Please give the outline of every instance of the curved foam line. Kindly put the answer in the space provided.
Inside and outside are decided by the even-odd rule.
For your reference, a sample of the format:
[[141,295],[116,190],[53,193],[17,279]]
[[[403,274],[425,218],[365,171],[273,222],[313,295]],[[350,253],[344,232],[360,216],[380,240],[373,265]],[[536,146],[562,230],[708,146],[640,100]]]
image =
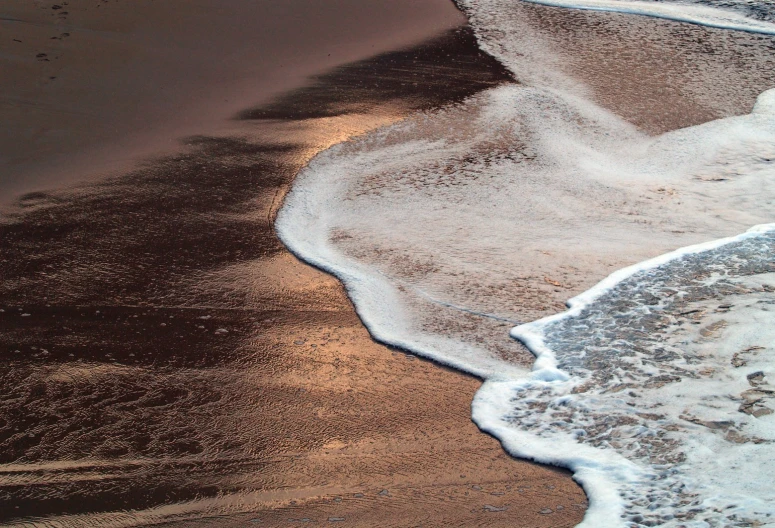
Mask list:
[[624,508],[615,483],[644,479],[644,470],[612,450],[602,450],[564,438],[539,438],[528,432],[521,431],[510,425],[505,418],[509,412],[508,405],[516,389],[539,382],[527,380],[512,382],[486,380],[477,392],[472,403],[472,419],[479,428],[498,439],[504,448],[511,456],[544,464],[565,468],[573,473],[573,479],[581,485],[589,499],[589,505],[584,518],[575,528],[622,528],[625,524],[621,518]]
[[775,24],[752,19],[728,10],[705,6],[631,0],[577,0],[573,1],[555,0],[523,0],[527,2],[556,7],[613,12],[646,16],[705,26],[715,28],[764,34],[775,35]]
[[775,223],[754,226],[742,234],[685,247],[676,250],[616,271],[588,290],[566,302],[569,310],[512,328],[510,335],[527,346],[537,359],[534,365],[534,378],[547,380],[556,379],[567,379],[567,375],[556,368],[556,359],[551,350],[545,345],[543,329],[549,324],[559,320],[579,315],[583,309],[625,280],[639,272],[655,268],[687,255],[705,252],[732,243],[755,237],[760,234],[775,230]]
[[525,344],[537,358],[531,379],[508,381],[486,380],[475,396],[472,406],[472,419],[480,429],[498,438],[508,453],[515,457],[566,468],[573,473],[573,477],[584,489],[590,500],[588,510],[583,521],[576,528],[622,527],[626,525],[621,516],[623,509],[622,503],[616,492],[618,483],[642,479],[645,470],[623,457],[610,451],[597,449],[562,438],[539,438],[511,426],[508,422],[509,411],[508,404],[517,389],[538,385],[561,387],[567,382],[573,384],[568,375],[557,368],[554,354],[544,341],[544,327],[557,320],[576,316],[587,306],[628,278],[642,271],[653,269],[687,255],[705,252],[732,243],[755,237],[763,233],[775,231],[775,223],[755,226],[742,234],[682,248],[616,271],[592,288],[568,301],[568,311],[512,328],[511,335]]
[[[300,181],[304,176],[300,174],[297,178],[296,186],[292,193],[297,203],[293,205],[287,199],[275,222],[275,228],[278,236],[291,253],[303,261],[336,277],[344,286],[358,316],[372,337],[378,342],[407,351],[482,379],[517,378],[528,375],[526,369],[514,366],[495,358],[489,358],[477,363],[446,355],[435,348],[444,349],[443,343],[435,343],[436,348],[421,342],[403,338],[394,331],[391,321],[400,312],[396,312],[390,317],[385,317],[378,304],[400,305],[392,299],[398,294],[390,281],[377,274],[369,273],[364,267],[340,254],[327,241],[325,229],[310,198],[311,193],[300,190]],[[370,295],[370,291],[382,291],[382,297],[376,301]],[[313,225],[304,224],[301,219],[306,217],[316,219]],[[299,208],[308,214],[301,213],[294,219],[294,213],[298,213]]]

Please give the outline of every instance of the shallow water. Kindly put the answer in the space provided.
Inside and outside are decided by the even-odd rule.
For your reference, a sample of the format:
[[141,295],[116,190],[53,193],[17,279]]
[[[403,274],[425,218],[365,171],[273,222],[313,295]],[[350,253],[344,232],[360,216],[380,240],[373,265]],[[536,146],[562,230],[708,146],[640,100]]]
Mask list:
[[[646,278],[619,284],[624,272],[605,282],[612,293],[594,302],[595,316],[563,317],[551,326],[541,324],[541,339],[524,339],[537,361],[507,334],[511,326],[562,311],[564,300],[589,288],[611,272],[685,246],[737,235],[754,225],[772,222],[775,209],[775,90],[771,72],[744,77],[736,73],[766,59],[773,44],[770,36],[745,41],[724,31],[619,14],[584,15],[637,38],[651,37],[655,56],[677,54],[692,67],[662,75],[662,70],[631,70],[631,74],[670,94],[677,81],[694,89],[681,95],[686,108],[707,109],[714,119],[703,123],[697,109],[676,120],[686,128],[649,135],[669,121],[649,121],[649,113],[670,113],[672,95],[636,107],[637,89],[623,95],[595,81],[581,66],[597,61],[596,71],[607,70],[607,58],[560,46],[565,28],[542,26],[535,10],[507,0],[461,1],[475,28],[481,47],[502,61],[521,83],[495,88],[442,111],[424,114],[321,153],[301,174],[277,219],[282,240],[302,258],[340,277],[374,337],[487,379],[474,404],[474,420],[516,455],[571,468],[592,499],[585,526],[742,525],[770,522],[772,490],[767,481],[773,434],[766,382],[772,351],[772,263],[775,259],[771,235],[763,232],[683,259],[652,262]],[[612,57],[609,68],[627,76],[630,57]],[[705,38],[726,50],[714,57],[696,46]],[[756,101],[744,93],[763,92]]]
[[[775,307],[775,225],[771,224],[723,243],[690,248],[622,271],[571,302],[569,312],[515,328],[511,333],[540,355],[532,381],[519,383],[497,382],[479,392],[476,407],[483,423],[498,428],[523,453],[531,452],[531,443],[542,443],[535,451],[548,454],[552,445],[556,462],[571,466],[608,517],[617,514],[638,525],[742,526],[773,519],[775,495],[770,476],[775,428],[772,377]],[[508,410],[499,413],[500,424],[493,423],[493,399],[509,401]],[[605,497],[614,488],[620,497]]]
[[711,27],[767,34],[775,34],[775,8],[771,3],[748,0],[696,0],[692,1],[678,0],[526,0],[544,5],[591,10],[616,12],[661,18]]

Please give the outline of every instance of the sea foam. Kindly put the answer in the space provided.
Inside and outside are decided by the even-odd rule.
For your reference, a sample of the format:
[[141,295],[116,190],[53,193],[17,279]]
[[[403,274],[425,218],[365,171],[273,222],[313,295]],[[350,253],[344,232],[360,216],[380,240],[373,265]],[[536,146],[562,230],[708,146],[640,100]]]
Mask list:
[[742,235],[684,248],[616,272],[587,292],[569,301],[569,311],[514,328],[511,335],[527,344],[538,357],[532,380],[486,382],[474,402],[474,419],[482,428],[495,434],[513,454],[571,468],[590,496],[594,505],[585,526],[618,525],[609,519],[654,526],[739,526],[775,521],[775,493],[768,464],[775,454],[775,385],[771,385],[775,353],[775,223],[754,228]]
[[[279,236],[295,254],[341,279],[373,337],[486,379],[473,404],[473,418],[481,428],[495,435],[513,455],[570,468],[591,499],[584,526],[714,526],[771,523],[773,495],[766,480],[775,442],[770,386],[774,320],[771,312],[775,253],[772,224],[738,236],[752,225],[772,223],[775,202],[775,90],[762,93],[750,113],[650,137],[585,97],[585,89],[540,57],[551,57],[551,49],[523,46],[526,36],[509,25],[507,1],[469,1],[465,5],[483,47],[521,75],[522,84],[501,86],[467,100],[464,104],[425,114],[334,147],[316,157],[298,177],[276,221]],[[508,333],[514,325],[560,311],[567,294],[584,292],[566,313],[518,327],[511,332],[537,356],[534,362]],[[590,290],[595,282],[617,268],[624,268]]]
[[775,7],[771,4],[764,2],[733,1],[729,2],[710,1],[682,2],[675,1],[607,0],[524,0],[531,2],[549,6],[642,15],[717,28],[775,35]]

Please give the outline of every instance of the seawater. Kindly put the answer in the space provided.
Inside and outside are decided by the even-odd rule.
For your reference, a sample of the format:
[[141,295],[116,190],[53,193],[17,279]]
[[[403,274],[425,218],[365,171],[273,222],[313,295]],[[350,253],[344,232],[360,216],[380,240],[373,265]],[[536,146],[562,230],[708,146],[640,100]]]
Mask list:
[[771,2],[752,0],[696,0],[692,1],[676,0],[526,0],[532,2],[550,6],[614,12],[655,17],[719,28],[775,35],[775,5]]
[[768,224],[733,238],[682,249],[618,272],[572,301],[567,312],[513,328],[512,335],[527,344],[539,357],[531,380],[486,382],[476,398],[473,415],[482,428],[503,439],[512,452],[571,468],[590,496],[593,508],[585,525],[595,526],[623,524],[653,526],[753,526],[775,522],[775,491],[771,476],[775,437],[775,346],[775,224]]
[[[775,458],[775,390],[771,384],[775,334],[775,228],[775,90],[762,92],[749,114],[717,120],[651,137],[597,103],[558,61],[550,45],[532,34],[507,0],[462,1],[482,47],[510,68],[521,82],[484,92],[456,106],[424,114],[332,148],[316,157],[298,177],[278,217],[277,232],[294,253],[343,280],[361,318],[375,338],[485,378],[472,407],[476,424],[498,437],[513,455],[570,468],[591,498],[584,526],[759,526],[775,523],[775,490],[769,480]],[[561,315],[563,294],[587,290]],[[536,357],[525,354],[522,342]]]

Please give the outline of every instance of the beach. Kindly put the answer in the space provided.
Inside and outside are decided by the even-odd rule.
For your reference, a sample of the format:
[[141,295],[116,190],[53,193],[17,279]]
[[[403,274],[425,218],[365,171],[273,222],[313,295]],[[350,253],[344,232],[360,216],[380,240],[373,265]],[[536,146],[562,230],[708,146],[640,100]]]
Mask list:
[[383,2],[349,0],[331,4],[298,0],[279,3],[253,3],[235,0],[178,3],[72,0],[66,3],[14,0],[4,3],[0,27],[3,48],[4,74],[0,80],[3,127],[0,138],[0,199],[6,205],[9,198],[26,190],[38,190],[128,171],[137,160],[174,151],[182,137],[227,129],[230,117],[249,107],[264,103],[285,92],[304,85],[307,77],[338,65],[414,44],[463,22],[464,18],[444,0]]
[[775,513],[769,466],[775,441],[772,329],[775,175],[775,10],[743,1],[489,0],[222,2],[71,2],[12,2],[0,9],[3,75],[0,87],[0,358],[0,524],[4,526],[229,526],[329,523],[359,526],[505,526],[606,528],[769,525]]
[[298,174],[275,223],[280,238],[296,255],[341,279],[362,321],[376,339],[485,379],[472,404],[472,419],[514,456],[569,468],[590,499],[582,527],[685,526],[768,526],[775,513],[768,463],[775,426],[770,398],[773,350],[771,346],[772,257],[775,108],[772,12],[749,16],[749,4],[576,1],[556,8],[506,0],[460,0],[481,49],[498,59],[517,80],[471,96],[463,104],[416,116],[320,153]]
[[[500,65],[479,51],[458,10],[444,2],[423,2],[425,18],[411,31],[386,19],[377,1],[361,22],[347,21],[347,27],[362,27],[369,45],[347,46],[331,64],[316,58],[313,67],[275,78],[269,89],[240,78],[236,103],[210,102],[210,93],[225,89],[222,70],[193,81],[204,66],[187,64],[175,99],[193,102],[167,108],[168,99],[147,98],[118,109],[108,121],[99,111],[101,92],[87,85],[93,79],[110,78],[114,53],[138,53],[101,46],[102,59],[84,58],[106,26],[122,26],[133,46],[149,45],[135,18],[172,16],[164,5],[101,3],[87,13],[74,0],[60,10],[37,1],[31,14],[20,1],[5,18],[34,20],[30,34],[3,18],[3,31],[23,42],[85,16],[93,26],[79,44],[76,29],[50,44],[67,42],[70,64],[80,73],[69,89],[81,93],[76,121],[59,122],[53,100],[65,96],[53,89],[29,99],[45,109],[22,114],[22,105],[13,106],[17,123],[29,125],[32,137],[6,128],[2,146],[19,158],[4,157],[6,201],[0,226],[3,384],[0,420],[0,521],[6,526],[241,526],[253,522],[269,526],[305,522],[376,526],[574,526],[584,514],[587,498],[566,472],[513,459],[471,422],[469,405],[481,381],[372,341],[337,280],[295,259],[274,236],[273,219],[298,170],[325,148],[416,112],[452,104],[511,78]],[[230,35],[216,24],[190,56],[218,43],[248,51],[231,69],[263,53],[250,47],[249,27]],[[256,15],[246,3],[234,2],[220,25]],[[158,124],[141,134],[123,122],[127,115]],[[126,90],[134,91],[149,79],[128,68]],[[32,131],[72,127],[66,136]],[[204,1],[196,3],[199,10],[215,9]],[[218,55],[216,45],[202,63]]]

